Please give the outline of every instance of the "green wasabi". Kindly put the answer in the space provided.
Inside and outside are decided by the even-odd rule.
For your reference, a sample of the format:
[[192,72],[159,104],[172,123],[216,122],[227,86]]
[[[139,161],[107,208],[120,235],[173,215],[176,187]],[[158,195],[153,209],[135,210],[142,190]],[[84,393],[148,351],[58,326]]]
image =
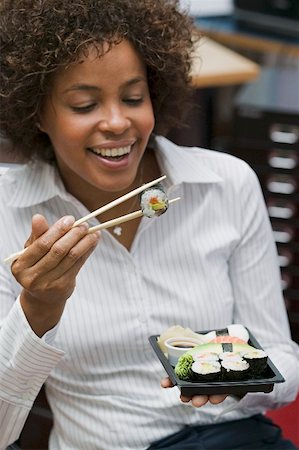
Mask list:
[[178,377],[183,380],[186,380],[191,378],[192,372],[191,368],[194,361],[192,355],[190,354],[185,353],[179,358],[177,363],[175,367],[175,372]]

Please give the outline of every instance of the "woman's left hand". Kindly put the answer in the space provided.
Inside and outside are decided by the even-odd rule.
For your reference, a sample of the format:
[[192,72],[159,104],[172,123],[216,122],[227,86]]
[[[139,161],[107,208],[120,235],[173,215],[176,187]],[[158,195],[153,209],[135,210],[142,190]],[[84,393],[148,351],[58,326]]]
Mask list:
[[[180,396],[181,401],[185,403],[191,402],[194,407],[200,407],[204,405],[209,402],[213,404],[218,404],[224,401],[228,395],[229,394],[224,394],[220,395],[196,395],[192,397]],[[161,386],[164,388],[170,388],[174,386],[171,381],[168,377],[161,379]]]

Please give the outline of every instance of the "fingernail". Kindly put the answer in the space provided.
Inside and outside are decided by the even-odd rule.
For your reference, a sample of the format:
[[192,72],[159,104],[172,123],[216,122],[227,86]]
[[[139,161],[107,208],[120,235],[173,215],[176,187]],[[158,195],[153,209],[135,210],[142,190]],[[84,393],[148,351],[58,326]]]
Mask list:
[[78,226],[84,230],[88,230],[89,228],[89,226],[87,222],[85,222],[81,224]]
[[72,226],[75,221],[75,218],[72,216],[65,216],[62,221],[63,225],[66,227],[68,227]]
[[101,237],[101,231],[97,231],[96,233],[95,231],[95,234],[97,238],[98,241]]

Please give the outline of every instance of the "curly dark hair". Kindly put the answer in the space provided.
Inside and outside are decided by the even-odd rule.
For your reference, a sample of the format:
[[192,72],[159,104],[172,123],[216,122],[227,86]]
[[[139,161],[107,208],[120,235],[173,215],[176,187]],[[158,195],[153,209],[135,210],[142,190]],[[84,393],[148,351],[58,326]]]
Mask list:
[[147,68],[149,86],[156,122],[154,133],[164,134],[172,127],[178,125],[184,117],[185,107],[188,103],[190,90],[190,69],[192,52],[194,41],[194,29],[192,21],[187,12],[180,9],[178,0],[1,0],[0,13],[1,35],[1,53],[0,130],[12,143],[23,157],[31,158],[36,152],[44,158],[50,145],[47,135],[38,130],[36,125],[45,97],[50,92],[53,75],[60,68],[77,62],[91,45],[95,45],[101,57],[102,43],[107,42],[110,46],[124,39],[129,39],[142,56]]

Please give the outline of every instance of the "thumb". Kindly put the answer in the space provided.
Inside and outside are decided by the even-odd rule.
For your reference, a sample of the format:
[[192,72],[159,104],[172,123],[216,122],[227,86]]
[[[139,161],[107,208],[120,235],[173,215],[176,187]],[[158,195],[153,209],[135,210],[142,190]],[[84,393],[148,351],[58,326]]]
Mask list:
[[49,228],[47,221],[43,215],[39,214],[35,214],[32,218],[32,229],[31,234],[27,240],[25,244],[25,247],[27,247],[48,230]]

